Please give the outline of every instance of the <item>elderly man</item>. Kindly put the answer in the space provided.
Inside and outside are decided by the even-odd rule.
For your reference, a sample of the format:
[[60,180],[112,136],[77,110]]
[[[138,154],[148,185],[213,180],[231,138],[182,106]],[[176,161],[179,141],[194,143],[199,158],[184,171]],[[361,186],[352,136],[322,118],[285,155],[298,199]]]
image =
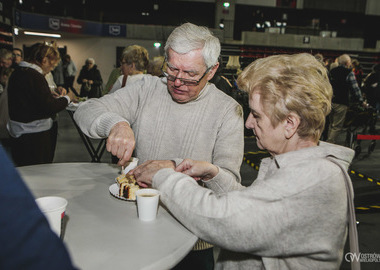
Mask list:
[[[240,168],[243,156],[244,141],[243,137],[244,131],[243,119],[241,106],[230,97],[217,89],[213,84],[209,83],[219,66],[218,59],[221,50],[219,40],[206,28],[187,23],[176,28],[169,37],[165,46],[165,54],[166,60],[163,66],[163,78],[147,75],[141,80],[132,84],[128,84],[114,93],[98,99],[92,99],[80,105],[73,117],[86,135],[95,138],[107,138],[107,150],[119,158],[119,166],[127,163],[133,153],[142,162],[149,160],[166,160],[166,164],[174,169],[184,158],[189,158],[208,161],[220,167],[220,175],[227,175],[240,182]],[[189,268],[198,269],[213,269],[213,257],[211,245],[201,241],[195,246],[195,250],[184,260],[189,262]]]

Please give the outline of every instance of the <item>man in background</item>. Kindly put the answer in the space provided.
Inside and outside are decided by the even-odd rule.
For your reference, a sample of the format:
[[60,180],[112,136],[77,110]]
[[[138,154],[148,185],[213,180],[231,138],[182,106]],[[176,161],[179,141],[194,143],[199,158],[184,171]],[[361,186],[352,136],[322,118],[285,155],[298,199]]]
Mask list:
[[336,143],[338,137],[344,129],[344,122],[346,118],[346,114],[349,106],[351,102],[356,102],[363,103],[362,95],[351,66],[351,60],[350,55],[344,54],[338,57],[338,66],[330,70],[330,81],[333,89],[332,110],[329,116],[330,123],[328,135],[327,142]]

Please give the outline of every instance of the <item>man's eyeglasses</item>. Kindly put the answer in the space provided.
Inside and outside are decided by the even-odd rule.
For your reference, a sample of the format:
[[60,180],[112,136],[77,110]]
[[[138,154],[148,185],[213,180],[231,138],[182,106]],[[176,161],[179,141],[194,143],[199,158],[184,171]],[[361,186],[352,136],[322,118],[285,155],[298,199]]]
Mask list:
[[176,76],[172,75],[170,75],[166,70],[168,69],[164,67],[166,66],[167,68],[167,62],[165,61],[162,66],[161,69],[161,70],[163,74],[168,80],[173,82],[177,80],[177,79],[180,80],[181,84],[188,86],[197,86],[205,76],[211,69],[212,67],[207,68],[205,72],[201,77],[199,80],[195,80],[180,78]]

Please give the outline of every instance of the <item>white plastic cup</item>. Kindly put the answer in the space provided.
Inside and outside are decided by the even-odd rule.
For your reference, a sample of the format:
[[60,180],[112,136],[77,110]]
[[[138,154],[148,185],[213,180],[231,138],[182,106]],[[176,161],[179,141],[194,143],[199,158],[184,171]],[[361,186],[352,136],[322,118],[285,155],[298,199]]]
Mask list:
[[61,197],[51,196],[46,196],[48,197],[43,197],[36,199],[36,202],[42,212],[43,212],[47,219],[49,223],[51,229],[60,237],[61,233],[61,228],[62,220],[65,214],[66,207],[68,203],[67,200]]
[[144,188],[137,191],[136,190],[136,195],[138,214],[139,219],[143,221],[152,221],[156,219],[158,207],[159,197],[160,194],[158,190],[148,188]]

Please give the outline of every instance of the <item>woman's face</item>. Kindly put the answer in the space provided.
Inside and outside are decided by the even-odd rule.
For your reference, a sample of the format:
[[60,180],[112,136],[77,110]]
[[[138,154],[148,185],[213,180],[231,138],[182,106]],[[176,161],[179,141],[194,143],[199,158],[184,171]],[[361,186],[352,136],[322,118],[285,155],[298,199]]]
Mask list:
[[44,75],[45,75],[52,71],[57,66],[58,62],[57,60],[51,60],[46,57],[45,57],[42,62],[40,66],[42,70]]
[[87,69],[89,70],[94,67],[94,63],[90,61],[87,61],[86,64]]
[[269,118],[265,113],[262,105],[260,101],[260,93],[253,93],[249,101],[250,113],[246,121],[245,125],[247,129],[252,129],[256,137],[257,145],[260,149],[268,151],[271,155],[279,154],[283,153],[283,150],[286,143],[286,139],[284,131],[284,124],[280,122],[277,127],[273,127]]
[[120,68],[123,75],[128,75],[126,76],[133,74],[133,64],[129,64],[123,60],[122,59]]

